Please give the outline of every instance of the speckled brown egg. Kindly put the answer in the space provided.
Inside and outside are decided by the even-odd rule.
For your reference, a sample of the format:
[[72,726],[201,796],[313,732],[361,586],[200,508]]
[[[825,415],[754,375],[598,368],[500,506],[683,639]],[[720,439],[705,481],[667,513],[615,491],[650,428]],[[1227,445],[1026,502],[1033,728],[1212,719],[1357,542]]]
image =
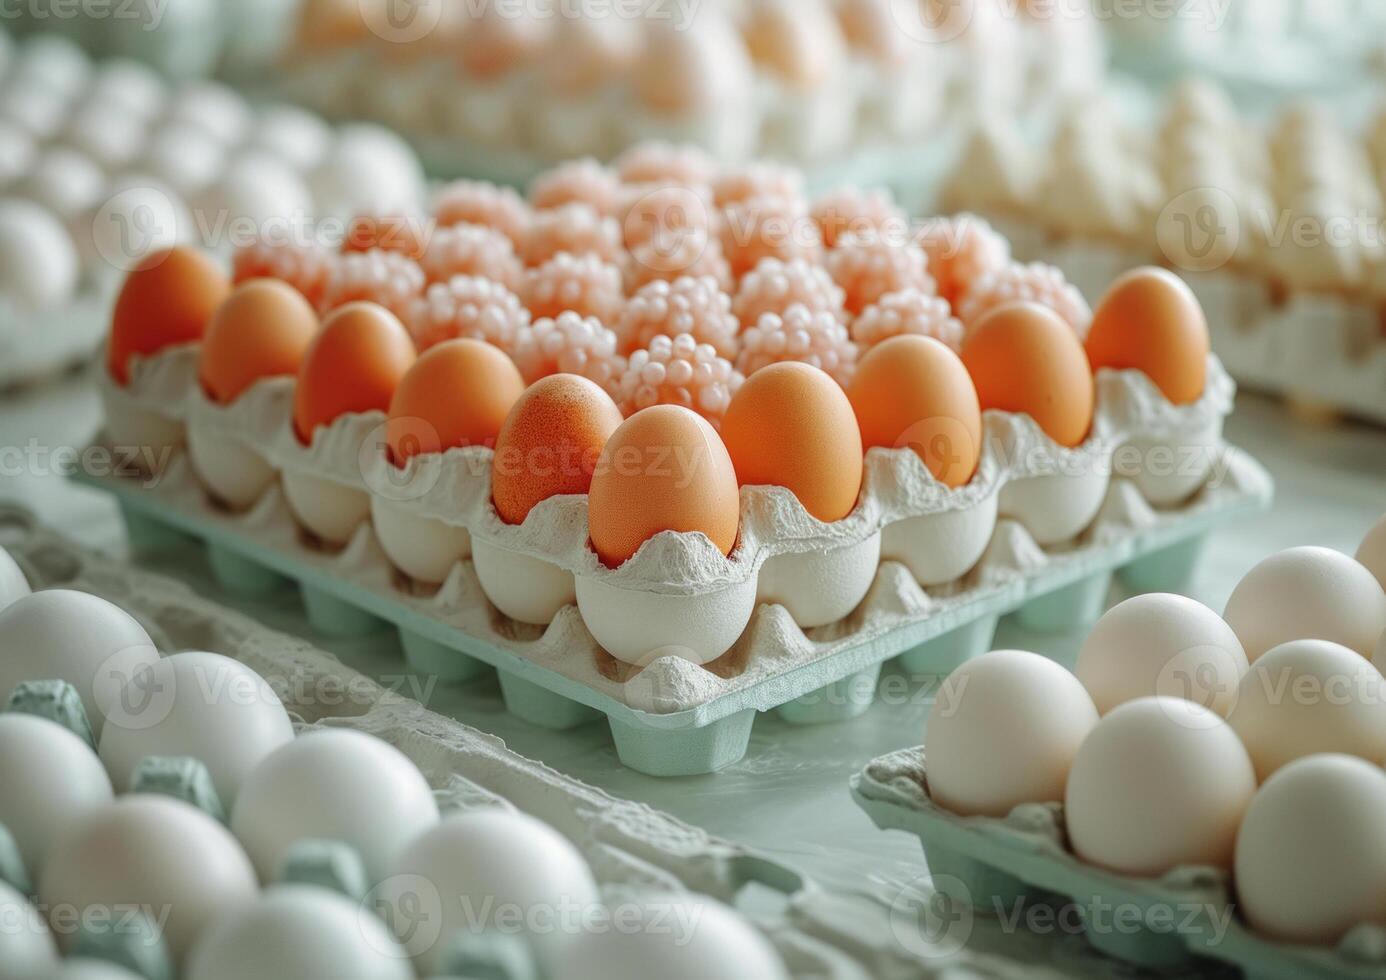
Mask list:
[[532,508],[542,501],[557,495],[587,493],[602,449],[622,421],[622,415],[610,396],[600,387],[586,378],[570,374],[553,374],[531,385],[512,407],[496,440],[492,471],[492,498],[498,514],[508,524],[522,524]]

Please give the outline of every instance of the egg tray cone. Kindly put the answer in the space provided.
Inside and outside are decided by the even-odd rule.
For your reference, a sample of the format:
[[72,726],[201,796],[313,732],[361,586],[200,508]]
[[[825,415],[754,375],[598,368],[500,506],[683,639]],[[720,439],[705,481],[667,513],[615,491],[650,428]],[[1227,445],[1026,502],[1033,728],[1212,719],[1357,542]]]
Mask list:
[[875,758],[849,781],[853,798],[881,830],[901,830],[919,837],[933,881],[953,919],[948,928],[967,929],[973,915],[1013,916],[1030,907],[1059,900],[1077,905],[1088,941],[1100,952],[1140,968],[1163,972],[1192,970],[1208,959],[1230,964],[1256,980],[1304,980],[1382,976],[1386,966],[1386,929],[1366,923],[1351,931],[1335,949],[1279,943],[1258,936],[1237,918],[1227,875],[1211,867],[1178,867],[1157,879],[1121,875],[1081,862],[1068,848],[1061,803],[1023,803],[1004,818],[958,816],[934,804],[929,795],[923,748],[918,746]]
[[[548,626],[529,626],[507,619],[490,603],[470,559],[457,563],[436,591],[417,588],[394,572],[367,520],[338,551],[307,542],[276,483],[245,512],[230,512],[211,501],[184,454],[175,450],[157,476],[84,473],[77,478],[117,495],[136,545],[155,547],[172,530],[206,542],[212,567],[227,586],[255,592],[297,582],[311,621],[323,631],[352,634],[393,625],[415,670],[461,683],[496,668],[509,710],[534,724],[561,730],[606,716],[622,762],[644,773],[667,776],[712,772],[744,756],[756,712],[776,710],[791,723],[852,719],[871,705],[881,664],[899,656],[909,672],[935,675],[988,648],[998,617],[1015,612],[1030,629],[1066,629],[1097,619],[1114,571],[1136,589],[1178,590],[1191,572],[1205,535],[1216,525],[1269,504],[1271,480],[1254,460],[1214,438],[1219,464],[1178,508],[1152,508],[1131,480],[1113,480],[1091,464],[1072,479],[1060,467],[1101,458],[1132,431],[1182,439],[1218,431],[1231,402],[1231,384],[1213,361],[1206,399],[1192,406],[1170,406],[1138,372],[1100,373],[1099,413],[1089,445],[1065,451],[1048,440],[1029,417],[988,413],[986,446],[977,478],[957,491],[942,491],[912,452],[874,450],[867,456],[868,486],[856,511],[833,526],[814,521],[781,488],[745,488],[742,500],[742,541],[729,560],[699,534],[660,533],[618,570],[602,567],[587,544],[585,498],[557,496],[537,506],[522,526],[503,525],[490,505],[488,450],[466,449],[412,459],[404,484],[422,476],[425,491],[404,501],[417,515],[466,525],[475,541],[489,541],[601,583],[613,583],[634,599],[648,594],[716,600],[727,589],[754,590],[763,564],[778,554],[822,553],[863,544],[893,520],[958,511],[967,521],[995,520],[994,502],[1034,473],[1052,473],[1059,491],[1048,518],[1060,512],[1071,525],[1060,543],[1044,548],[1019,520],[1003,518],[987,531],[961,577],[927,591],[899,561],[880,561],[858,607],[837,624],[804,630],[782,605],[759,604],[731,650],[705,667],[659,651],[638,671],[601,649],[576,606],[564,606]],[[177,413],[190,424],[222,425],[284,472],[306,472],[366,492],[381,478],[380,413],[340,417],[303,447],[288,426],[292,379],[266,379],[228,408],[210,405],[190,379],[197,349],[184,346],[133,364],[130,390],[104,385],[109,421],[126,413]]]
[[[1269,278],[1229,268],[1206,271],[1177,270],[1204,308],[1213,348],[1231,375],[1246,387],[1314,402],[1386,425],[1386,340],[1382,340],[1380,304],[1345,294],[1294,291],[1282,302],[1275,295]],[[1133,267],[1163,261],[1162,255],[1120,244],[1076,238],[1054,241],[1049,229],[1034,220],[1013,216],[991,215],[995,227],[1011,241],[1016,259],[1042,261],[1058,268],[1087,298],[1101,297],[1116,278]]]
[[[265,627],[249,617],[202,598],[185,582],[142,570],[80,546],[36,524],[32,514],[12,505],[0,505],[0,540],[21,567],[33,589],[66,588],[90,592],[119,605],[136,618],[163,652],[206,648],[241,661],[275,684],[300,734],[322,727],[349,728],[379,737],[399,749],[424,773],[443,811],[499,807],[522,810],[551,825],[580,848],[606,898],[633,900],[652,893],[697,892],[731,904],[746,887],[766,888],[787,897],[786,914],[752,915],[784,958],[791,976],[835,980],[912,980],[973,961],[966,950],[945,963],[923,961],[901,950],[877,902],[827,889],[785,865],[639,803],[620,799],[510,750],[500,739],[429,710],[407,695],[416,689],[392,676],[388,688],[300,638]],[[305,878],[333,871],[328,853],[302,869]],[[1007,976],[1025,976],[1020,967]]]

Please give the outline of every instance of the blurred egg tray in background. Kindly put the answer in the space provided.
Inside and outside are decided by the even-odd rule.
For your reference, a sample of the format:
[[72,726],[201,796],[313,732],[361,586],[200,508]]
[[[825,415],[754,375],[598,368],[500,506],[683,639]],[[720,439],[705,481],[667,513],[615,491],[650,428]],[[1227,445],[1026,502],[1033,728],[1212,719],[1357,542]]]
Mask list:
[[253,107],[232,89],[211,81],[168,82],[142,63],[124,58],[93,61],[68,38],[42,32],[14,41],[0,28],[0,388],[40,380],[88,360],[101,342],[113,296],[125,272],[145,252],[177,242],[199,241],[228,256],[237,242],[281,225],[284,236],[373,207],[406,208],[422,198],[425,178],[416,157],[397,136],[369,124],[333,128],[312,113],[288,106]]
[[142,59],[175,78],[218,77],[259,98],[292,101],[338,121],[376,119],[410,139],[434,176],[464,176],[518,185],[559,160],[583,155],[607,161],[628,146],[651,138],[693,143],[730,163],[765,155],[805,165],[817,187],[842,179],[892,183],[939,153],[958,123],[981,109],[1044,117],[1068,96],[1100,87],[1107,59],[1103,34],[1094,18],[1067,11],[1061,16],[1011,16],[999,0],[984,0],[953,18],[890,0],[760,0],[747,4],[713,0],[695,5],[651,4],[638,16],[603,6],[426,3],[399,19],[387,0],[268,0],[225,5],[206,0],[172,0],[157,27],[35,17],[32,26],[67,32],[95,52]]
[[1241,105],[1263,108],[1289,98],[1311,95],[1335,98],[1339,103],[1374,94],[1386,71],[1386,10],[1374,0],[1284,0],[1230,0],[1226,3],[1187,3],[1173,16],[1174,7],[1158,4],[1125,4],[1120,0],[1095,0],[1094,13],[1104,26],[1114,66],[1160,88],[1190,74],[1216,80],[1233,92]]
[[[393,623],[415,668],[458,681],[497,666],[509,710],[536,724],[562,729],[607,715],[623,762],[659,776],[710,771],[740,759],[758,710],[809,723],[855,716],[870,706],[882,662],[915,649],[913,668],[929,672],[987,646],[999,616],[1019,609],[1029,623],[1059,628],[1096,616],[1115,569],[1140,587],[1179,587],[1211,527],[1269,503],[1271,484],[1262,467],[1221,439],[1234,388],[1207,346],[1207,330],[1189,289],[1163,270],[1136,270],[1094,313],[1054,269],[1011,262],[1006,242],[977,218],[935,219],[896,241],[885,227],[905,217],[882,195],[848,189],[808,204],[797,171],[765,163],[719,171],[692,149],[649,143],[630,151],[615,172],[579,161],[535,181],[533,210],[516,193],[463,180],[441,191],[438,212],[490,223],[451,225],[426,243],[369,220],[356,229],[390,246],[338,254],[256,247],[238,255],[235,290],[207,257],[187,248],[130,274],[114,314],[101,446],[146,452],[143,472],[78,477],[119,496],[134,538],[153,543],[162,525],[207,541],[214,571],[232,588],[274,590],[285,576],[300,583],[310,619],[320,628],[355,633]],[[681,222],[720,213],[761,221],[785,217],[796,231],[786,237],[699,233],[691,274],[639,265],[641,221],[618,222],[568,195],[622,200],[620,174],[685,171],[682,185],[634,195],[636,210],[673,195]],[[607,480],[556,483],[509,473],[511,452],[590,450],[610,461],[663,448],[697,462],[686,475],[651,456],[649,470],[607,465]],[[623,297],[621,271],[657,276]],[[320,260],[330,268],[325,285],[306,272]],[[290,279],[249,281],[275,272],[280,257]],[[530,503],[501,510],[516,488]]]
[[1384,516],[1367,533],[1354,557],[1324,547],[1296,547],[1266,557],[1241,578],[1221,615],[1185,596],[1147,593],[1107,610],[1084,640],[1072,669],[1025,650],[991,651],[957,668],[942,684],[926,725],[924,746],[877,757],[850,781],[853,797],[879,827],[918,835],[936,886],[956,914],[1010,915],[1030,906],[1071,905],[1095,949],[1146,970],[1189,971],[1219,960],[1257,978],[1377,977],[1386,965],[1386,937],[1381,918],[1383,840],[1379,815],[1386,802],[1386,677],[1386,520]]
[[[0,684],[12,714],[0,713],[0,737],[27,750],[7,755],[8,773],[28,790],[0,805],[15,825],[0,835],[0,899],[10,925],[0,937],[0,961],[21,976],[53,976],[58,954],[112,964],[111,975],[165,980],[177,974],[207,980],[266,970],[265,976],[332,977],[492,976],[516,980],[593,980],[605,976],[672,976],[830,976],[845,979],[912,976],[919,966],[889,941],[886,925],[871,902],[828,893],[781,865],[643,806],[616,799],[506,749],[498,740],[388,691],[316,648],[200,598],[182,584],[94,554],[40,528],[21,510],[1,513],[0,587],[11,602],[0,628],[18,630],[44,652],[8,660]],[[485,908],[475,920],[439,904],[439,895],[474,895],[478,889],[526,910],[598,903],[609,909],[671,913],[684,903],[701,916],[692,943],[675,943],[671,930],[594,929],[569,935],[564,927],[516,930]],[[156,930],[94,926],[53,937],[26,902],[36,892],[41,901],[85,911],[119,893],[174,912]],[[170,686],[167,703],[133,699],[122,709],[101,683],[139,676],[135,657],[147,658]],[[781,897],[735,910],[748,888]],[[111,853],[138,855],[126,862],[103,860]],[[51,681],[34,675],[46,669],[64,673]],[[122,666],[104,658],[117,646]]]
[[1131,104],[1104,98],[1083,102],[1062,114],[1054,131],[1040,141],[999,115],[977,128],[938,189],[939,206],[982,214],[1008,235],[1019,258],[1043,260],[1061,269],[1086,295],[1099,295],[1125,268],[1151,261],[1173,268],[1193,287],[1207,313],[1214,348],[1239,383],[1375,422],[1386,422],[1386,107],[1376,90],[1361,120],[1344,119],[1339,103],[1305,101],[1265,114],[1242,112],[1220,84],[1189,79],[1133,114]]

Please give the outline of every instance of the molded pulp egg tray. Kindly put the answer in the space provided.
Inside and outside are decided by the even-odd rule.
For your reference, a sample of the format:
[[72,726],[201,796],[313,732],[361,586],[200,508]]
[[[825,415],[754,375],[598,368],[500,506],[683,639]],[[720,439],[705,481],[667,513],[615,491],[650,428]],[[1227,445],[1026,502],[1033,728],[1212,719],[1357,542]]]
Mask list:
[[[573,842],[584,855],[607,902],[638,901],[642,896],[694,892],[734,904],[744,888],[765,888],[784,897],[783,906],[757,902],[748,916],[766,933],[795,977],[835,980],[911,980],[974,961],[964,949],[950,960],[927,963],[905,952],[894,939],[885,911],[868,898],[829,892],[787,867],[732,842],[711,836],[645,804],[619,799],[513,752],[499,739],[429,710],[416,701],[385,688],[299,638],[264,627],[248,617],[201,598],[186,585],[94,553],[34,524],[28,512],[0,505],[0,542],[20,564],[33,588],[69,588],[93,593],[114,602],[136,617],[164,653],[203,648],[240,660],[263,676],[281,694],[300,734],[318,727],[350,728],[380,737],[402,751],[426,776],[443,810],[501,807],[522,810],[548,823]],[[505,963],[490,963],[491,970],[472,974],[514,980],[534,980],[499,970]],[[1024,977],[1024,968],[991,970],[997,977]],[[149,970],[146,980],[160,980],[156,970]]]
[[1005,818],[963,817],[936,806],[929,797],[923,748],[901,750],[875,759],[850,781],[853,797],[879,828],[903,830],[920,838],[934,884],[950,902],[970,903],[977,912],[1013,914],[1023,906],[1075,904],[1083,918],[1087,938],[1099,951],[1147,970],[1187,970],[1203,957],[1231,964],[1255,980],[1298,980],[1380,977],[1386,972],[1386,929],[1366,923],[1355,928],[1334,948],[1279,944],[1253,933],[1234,915],[1235,905],[1226,875],[1211,867],[1179,867],[1160,878],[1139,878],[1108,872],[1080,861],[1067,847],[1061,803],[1021,804]]
[[[341,416],[304,447],[291,432],[292,378],[265,378],[227,407],[210,404],[195,383],[196,347],[181,347],[133,363],[129,388],[105,383],[108,431],[149,415],[202,427],[225,443],[253,446],[276,470],[383,495],[410,517],[466,526],[474,543],[573,574],[579,605],[565,605],[547,627],[521,625],[499,614],[487,598],[472,560],[457,563],[441,587],[425,589],[395,573],[367,521],[341,550],[328,551],[302,533],[277,482],[245,513],[230,513],[208,497],[184,453],[175,452],[159,476],[85,474],[80,478],[117,495],[136,543],[147,546],[170,528],[206,542],[213,569],[227,587],[245,590],[278,588],[285,577],[299,582],[310,620],[323,631],[362,633],[385,621],[396,626],[413,669],[459,682],[495,666],[508,709],[532,723],[561,730],[606,714],[623,764],[655,776],[711,772],[743,757],[756,712],[776,709],[791,722],[819,722],[853,717],[870,706],[882,662],[901,655],[911,673],[936,674],[989,647],[998,616],[1016,611],[1031,629],[1068,629],[1100,614],[1114,570],[1136,590],[1177,589],[1188,575],[1210,528],[1269,502],[1271,481],[1255,460],[1221,442],[1221,426],[1232,405],[1233,385],[1212,357],[1205,396],[1193,405],[1172,406],[1140,372],[1100,372],[1094,434],[1078,449],[1061,449],[1028,416],[987,412],[982,460],[973,481],[953,491],[941,486],[911,449],[869,451],[861,500],[852,515],[832,525],[817,522],[782,487],[743,487],[740,542],[728,559],[702,534],[662,532],[617,570],[602,566],[588,544],[585,496],[560,496],[540,503],[521,526],[501,523],[490,503],[490,449],[468,448],[413,458],[403,472],[384,461],[382,413]],[[1109,477],[1118,446],[1143,450],[1164,447],[1181,461],[1162,476]],[[786,607],[838,602],[852,579],[860,584],[840,622],[802,630]],[[703,666],[666,648],[719,630],[727,652]],[[615,659],[592,635],[603,631],[645,655]],[[512,587],[530,588],[533,577],[521,570]]]

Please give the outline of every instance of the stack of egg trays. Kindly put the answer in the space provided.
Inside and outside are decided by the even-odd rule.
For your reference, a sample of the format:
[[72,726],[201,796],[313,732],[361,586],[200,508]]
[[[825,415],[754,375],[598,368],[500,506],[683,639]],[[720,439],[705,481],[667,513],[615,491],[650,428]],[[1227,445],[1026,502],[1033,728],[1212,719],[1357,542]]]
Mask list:
[[[316,727],[345,727],[376,736],[395,746],[425,774],[443,811],[492,807],[518,809],[540,818],[572,841],[583,853],[605,897],[617,900],[691,891],[734,905],[744,890],[764,889],[785,898],[784,909],[748,913],[781,953],[792,976],[828,980],[917,980],[946,964],[926,962],[903,949],[895,939],[887,911],[868,898],[828,890],[788,866],[638,802],[618,798],[510,750],[500,739],[441,715],[347,667],[329,653],[197,595],[188,585],[91,551],[38,524],[28,510],[0,502],[0,542],[21,566],[33,589],[62,588],[91,592],[120,606],[138,619],[162,652],[205,648],[241,661],[265,677],[279,681],[299,735]],[[961,950],[948,965],[967,966],[971,954]],[[311,693],[320,690],[335,692],[331,698],[313,699]]]
[[[1112,873],[1081,861],[1066,848],[1060,804],[1023,804],[1005,818],[962,817],[935,805],[929,797],[923,747],[915,747],[876,758],[849,781],[853,798],[881,830],[901,830],[919,837],[934,884],[949,901],[969,901],[977,912],[992,914],[1042,903],[1073,903],[1081,910],[1113,910],[1113,921],[1100,927],[1089,924],[1084,933],[1092,946],[1104,954],[1143,969],[1166,972],[1196,968],[1202,959],[1234,965],[1250,980],[1326,980],[1330,978],[1379,978],[1386,974],[1386,933],[1369,925],[1359,927],[1334,948],[1275,943],[1252,932],[1236,918],[1226,875],[1207,867],[1176,868],[1162,878],[1142,878]],[[1116,909],[1132,920],[1116,928]],[[1225,925],[1212,919],[1225,916]]]
[[337,573],[333,556],[311,551],[297,543],[257,539],[237,516],[144,488],[139,477],[79,474],[76,479],[112,493],[119,501],[134,548],[151,550],[189,538],[205,543],[214,575],[229,591],[261,592],[282,587],[284,578],[298,583],[310,623],[327,634],[362,635],[387,623],[396,627],[411,668],[447,682],[465,682],[496,667],[507,710],[529,722],[558,731],[607,716],[620,760],[628,767],[653,776],[699,775],[730,765],[744,757],[756,713],[774,710],[791,723],[835,722],[858,716],[874,701],[877,675],[885,661],[898,657],[906,671],[919,676],[946,673],[964,659],[989,649],[999,616],[1016,612],[1027,629],[1061,631],[1093,620],[1103,611],[1113,572],[1135,591],[1178,591],[1190,577],[1208,532],[1216,525],[1269,504],[1270,480],[1251,458],[1229,447],[1233,469],[1248,473],[1251,488],[1145,528],[1126,529],[1070,551],[1053,554],[1047,567],[970,588],[938,614],[910,618],[890,629],[805,663],[800,663],[684,710],[661,713],[635,709],[620,699],[412,608],[391,584],[365,585]]

